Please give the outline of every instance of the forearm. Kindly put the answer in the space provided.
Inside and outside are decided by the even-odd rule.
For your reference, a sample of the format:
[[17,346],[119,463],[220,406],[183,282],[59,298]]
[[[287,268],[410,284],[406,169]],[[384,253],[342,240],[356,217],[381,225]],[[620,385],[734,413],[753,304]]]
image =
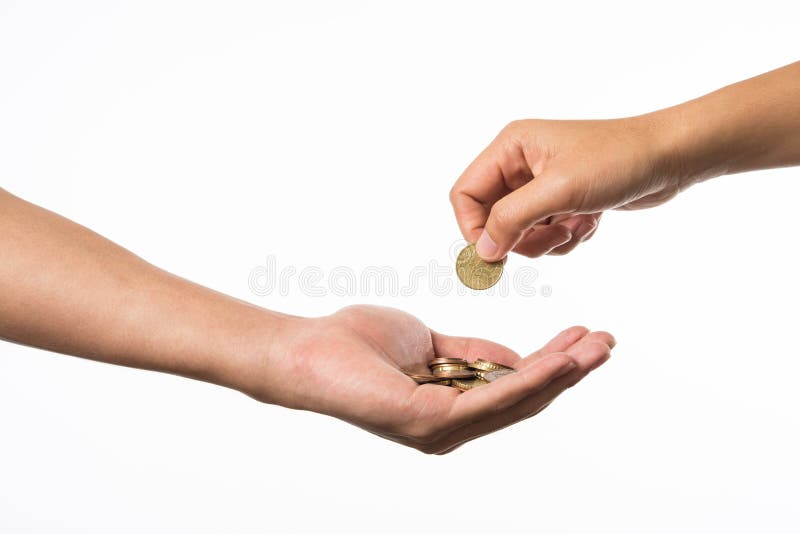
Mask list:
[[17,198],[0,189],[0,296],[0,337],[23,344],[111,363],[172,373],[246,390],[246,369],[254,362],[276,357],[296,318],[271,312],[226,296],[164,272],[93,232],[62,217]]
[[689,102],[651,114],[663,144],[666,164],[680,181],[693,182],[726,174],[800,164],[800,62],[798,62],[724,88]]

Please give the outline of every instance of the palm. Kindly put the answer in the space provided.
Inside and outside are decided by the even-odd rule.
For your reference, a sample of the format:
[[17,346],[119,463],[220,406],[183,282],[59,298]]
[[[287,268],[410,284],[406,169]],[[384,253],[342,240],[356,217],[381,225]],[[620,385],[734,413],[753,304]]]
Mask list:
[[[317,350],[312,350],[314,364],[306,397],[313,405],[308,408],[341,418],[384,437],[430,452],[446,452],[469,440],[535,414],[567,387],[576,382],[608,356],[612,338],[604,333],[589,334],[586,329],[578,327],[565,331],[541,350],[524,359],[504,346],[481,339],[449,337],[431,331],[416,318],[399,310],[367,306],[349,307],[326,319],[336,333]],[[471,360],[481,357],[516,367],[520,372],[488,386],[461,394],[456,389],[433,385],[418,385],[399,370],[424,365],[436,355],[459,357]],[[566,374],[557,375],[572,359],[578,365]],[[499,412],[495,408],[508,404],[507,409]]]

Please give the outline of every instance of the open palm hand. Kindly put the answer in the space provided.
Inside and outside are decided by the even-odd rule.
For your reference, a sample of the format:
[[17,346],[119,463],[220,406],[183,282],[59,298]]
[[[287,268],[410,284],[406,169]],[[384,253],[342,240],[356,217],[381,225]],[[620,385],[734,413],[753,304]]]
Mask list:
[[[319,320],[299,338],[293,354],[294,376],[303,378],[292,387],[291,399],[285,405],[332,415],[386,438],[428,453],[446,453],[471,440],[535,415],[566,389],[575,384],[609,357],[614,341],[610,333],[590,332],[584,327],[573,327],[561,333],[541,349],[524,358],[504,346],[482,339],[446,336],[430,330],[415,317],[395,309],[370,306],[353,306]],[[422,366],[435,356],[463,358],[472,361],[483,358],[514,367],[518,372],[481,387],[462,393],[455,389],[433,384],[418,385],[400,370]]]

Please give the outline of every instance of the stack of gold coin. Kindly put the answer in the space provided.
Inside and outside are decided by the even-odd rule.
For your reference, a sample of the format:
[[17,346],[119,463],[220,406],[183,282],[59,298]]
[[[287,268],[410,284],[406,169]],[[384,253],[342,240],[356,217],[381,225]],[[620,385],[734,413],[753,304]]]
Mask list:
[[474,378],[474,373],[470,368],[466,360],[459,358],[436,358],[427,363],[434,376],[450,379],[467,379]]
[[425,372],[421,365],[411,369],[405,369],[404,373],[420,384],[433,384],[451,386],[463,392],[489,383],[516,370],[505,365],[480,358],[473,362],[458,358],[435,358],[427,363],[429,373]]
[[508,366],[494,362],[479,358],[469,364],[469,367],[474,370],[476,377],[481,379],[485,379],[485,377],[488,373],[496,371],[505,371],[507,375],[509,371],[514,373],[514,369]]

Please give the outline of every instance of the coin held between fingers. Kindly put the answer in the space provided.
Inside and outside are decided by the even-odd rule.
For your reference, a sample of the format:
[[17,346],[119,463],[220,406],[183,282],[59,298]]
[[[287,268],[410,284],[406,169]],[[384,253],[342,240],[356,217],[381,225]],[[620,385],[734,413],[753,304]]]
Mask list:
[[483,290],[487,289],[495,285],[499,280],[503,272],[504,262],[503,260],[495,262],[484,262],[477,253],[475,244],[471,244],[461,250],[456,261],[456,272],[459,279],[464,285],[472,289]]

